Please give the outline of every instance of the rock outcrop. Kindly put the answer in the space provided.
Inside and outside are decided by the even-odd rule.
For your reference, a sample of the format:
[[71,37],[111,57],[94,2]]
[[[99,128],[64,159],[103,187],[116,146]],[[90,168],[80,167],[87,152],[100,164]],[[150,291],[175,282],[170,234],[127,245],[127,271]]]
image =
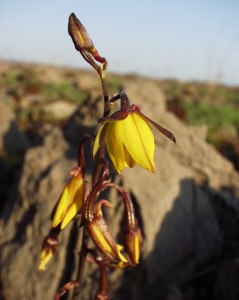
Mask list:
[[[174,133],[177,139],[177,145],[168,140],[154,129],[156,145],[155,159],[156,169],[153,174],[139,168],[125,170],[120,177],[116,177],[131,193],[142,230],[144,243],[141,264],[132,270],[117,270],[110,275],[112,299],[194,299],[190,287],[198,280],[199,284],[204,276],[210,277],[210,299],[238,299],[235,280],[238,276],[238,265],[236,258],[239,246],[232,243],[237,239],[239,231],[239,176],[230,162],[225,159],[211,146],[205,142],[205,128],[188,127],[166,110],[165,99],[160,87],[155,83],[146,79],[134,79],[127,82],[124,88],[132,103],[139,105],[145,114]],[[8,300],[53,299],[57,290],[74,275],[71,270],[76,256],[74,250],[77,245],[77,232],[74,225],[70,226],[60,236],[60,246],[46,272],[42,273],[37,271],[38,261],[42,240],[50,228],[50,212],[61,190],[67,173],[75,164],[77,145],[84,132],[96,132],[95,124],[101,108],[84,103],[71,118],[63,131],[53,125],[45,125],[42,133],[43,141],[42,145],[27,150],[21,172],[12,188],[12,193],[1,214],[1,280],[2,298]],[[119,233],[123,209],[114,191],[110,191],[109,198],[115,208],[109,211],[108,218],[112,232],[116,237]],[[87,271],[86,282],[83,286],[81,299],[92,299],[97,285],[97,272],[91,265]],[[230,273],[230,291],[221,285]]]

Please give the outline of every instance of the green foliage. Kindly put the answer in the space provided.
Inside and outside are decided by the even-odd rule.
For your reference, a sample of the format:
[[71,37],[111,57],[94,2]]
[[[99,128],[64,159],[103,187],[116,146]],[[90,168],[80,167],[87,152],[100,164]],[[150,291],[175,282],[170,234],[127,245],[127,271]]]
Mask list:
[[232,103],[236,105],[239,105],[239,92],[235,94],[228,94],[226,97],[227,101]]
[[17,74],[13,72],[9,72],[2,74],[2,75],[0,79],[0,86],[3,87],[8,86],[9,88],[16,87],[17,83]]
[[239,127],[239,88],[221,85],[198,82],[182,82],[175,80],[166,80],[160,82],[160,86],[164,89],[167,98],[168,108],[180,118],[188,124],[193,125],[206,125],[208,128],[208,141],[218,147],[225,140],[230,140],[234,142],[237,136],[237,130]]
[[201,101],[197,103],[188,102],[183,100],[182,102],[182,106],[186,112],[187,116],[187,120],[189,124],[195,125],[199,125],[206,124],[208,127],[209,132],[208,133],[208,140],[213,143],[215,143],[215,140],[214,136],[219,129],[224,128],[228,128],[234,127],[239,128],[239,111],[232,105],[228,103],[219,106],[215,105],[208,101]]
[[55,100],[67,100],[72,101],[77,103],[81,103],[85,97],[85,96],[81,90],[75,84],[67,82],[62,82],[58,83],[50,83],[42,87],[42,92],[44,96],[54,101]]

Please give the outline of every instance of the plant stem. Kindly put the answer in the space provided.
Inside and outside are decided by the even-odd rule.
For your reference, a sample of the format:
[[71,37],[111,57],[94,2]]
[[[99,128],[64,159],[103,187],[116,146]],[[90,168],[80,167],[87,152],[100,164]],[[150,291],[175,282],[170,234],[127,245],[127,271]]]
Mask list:
[[86,258],[88,251],[87,252],[88,247],[89,237],[86,227],[85,226],[83,227],[82,242],[81,249],[79,255],[79,259],[78,270],[76,278],[76,280],[78,283],[78,285],[74,288],[72,300],[77,300],[77,299],[79,295],[82,282],[83,278],[83,275],[85,267]]
[[110,115],[111,105],[110,100],[108,94],[108,90],[106,80],[106,72],[108,64],[107,61],[103,64],[103,68],[99,67],[98,72],[99,75],[101,80],[103,96],[104,98],[104,112],[103,116],[104,118]]

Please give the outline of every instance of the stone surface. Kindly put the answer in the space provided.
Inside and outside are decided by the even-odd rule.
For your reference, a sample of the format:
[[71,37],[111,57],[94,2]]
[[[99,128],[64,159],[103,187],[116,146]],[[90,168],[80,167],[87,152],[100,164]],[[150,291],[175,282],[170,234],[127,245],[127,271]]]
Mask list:
[[[233,284],[221,287],[225,279],[230,273],[230,283],[238,277],[238,266],[219,264],[228,241],[235,240],[239,232],[239,201],[239,176],[231,164],[204,141],[205,129],[186,126],[174,116],[166,111],[165,99],[161,90],[156,84],[145,79],[133,79],[125,83],[125,89],[132,103],[139,105],[145,114],[173,132],[178,140],[176,145],[154,129],[156,145],[155,161],[156,168],[153,174],[137,167],[125,170],[120,177],[116,175],[116,181],[121,182],[130,192],[134,201],[144,240],[141,262],[139,266],[131,270],[117,270],[110,274],[111,290],[111,299],[146,299],[179,300],[184,299],[184,287],[197,279],[201,271],[220,270],[213,282],[213,291],[214,299],[237,299],[225,297],[229,293],[227,287],[236,288]],[[1,214],[0,228],[1,250],[1,284],[3,299],[17,299],[22,300],[39,299],[53,299],[56,292],[67,280],[75,278],[70,266],[76,258],[75,250],[78,239],[74,225],[68,227],[60,236],[60,246],[46,273],[39,273],[37,269],[39,254],[43,237],[47,234],[50,227],[50,212],[60,193],[68,172],[75,166],[77,146],[85,131],[89,133],[95,132],[95,122],[100,115],[101,106],[89,100],[79,108],[63,131],[54,126],[47,125],[42,129],[43,145],[27,150],[21,172],[12,189],[12,193],[8,203]],[[114,204],[114,209],[108,210],[107,220],[114,236],[119,236],[123,208],[115,191],[111,190],[107,198]],[[82,287],[81,299],[92,299],[97,287],[98,276],[95,267],[90,265],[87,269],[85,282]],[[87,161],[91,156],[90,148],[87,150]]]
[[[70,162],[64,159],[64,154],[67,148],[66,144],[59,129],[50,127],[45,129],[45,138],[43,146],[31,149],[27,152],[21,174],[17,186],[1,216],[1,246],[1,276],[4,299],[44,299],[53,299],[61,279],[61,273],[64,269],[64,263],[66,251],[63,247],[61,252],[57,253],[57,257],[56,262],[59,275],[56,276],[56,271],[54,267],[44,274],[37,271],[37,267],[39,262],[39,252],[41,248],[41,241],[50,229],[50,221],[49,217],[55,202],[58,197],[68,171],[72,166]],[[67,243],[67,232],[62,237],[61,244]]]
[[55,120],[63,120],[67,119],[76,111],[77,105],[73,103],[68,102],[61,100],[59,100],[59,101],[51,103],[49,103],[42,107],[42,111],[46,114],[50,116]]
[[26,137],[24,133],[20,130],[17,124],[15,114],[11,106],[8,102],[2,100],[1,95],[0,97],[0,118],[1,122],[0,131],[0,150],[2,150],[6,152],[14,154],[15,153],[21,153],[25,151],[29,146],[29,142]]

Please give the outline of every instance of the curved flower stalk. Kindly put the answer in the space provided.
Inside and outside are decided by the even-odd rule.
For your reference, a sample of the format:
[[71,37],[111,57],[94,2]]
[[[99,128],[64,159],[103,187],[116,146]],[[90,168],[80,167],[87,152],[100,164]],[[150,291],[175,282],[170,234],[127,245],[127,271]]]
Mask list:
[[132,167],[137,163],[143,168],[153,172],[154,170],[154,156],[155,146],[154,137],[151,129],[149,123],[170,139],[175,142],[176,140],[172,133],[167,130],[144,115],[136,105],[131,105],[128,98],[125,93],[121,92],[119,96],[121,100],[121,109],[110,116],[99,120],[103,124],[97,134],[94,145],[93,156],[95,156],[102,143],[106,142],[106,147],[111,160],[117,172],[120,173],[126,167]]
[[133,204],[130,196],[126,190],[122,187],[110,182],[106,183],[102,188],[113,187],[120,193],[124,204],[125,214],[125,220],[124,241],[124,245],[125,251],[127,254],[127,258],[129,262],[130,265],[133,266],[137,265],[139,262],[141,252],[142,240],[142,236],[135,213]]

